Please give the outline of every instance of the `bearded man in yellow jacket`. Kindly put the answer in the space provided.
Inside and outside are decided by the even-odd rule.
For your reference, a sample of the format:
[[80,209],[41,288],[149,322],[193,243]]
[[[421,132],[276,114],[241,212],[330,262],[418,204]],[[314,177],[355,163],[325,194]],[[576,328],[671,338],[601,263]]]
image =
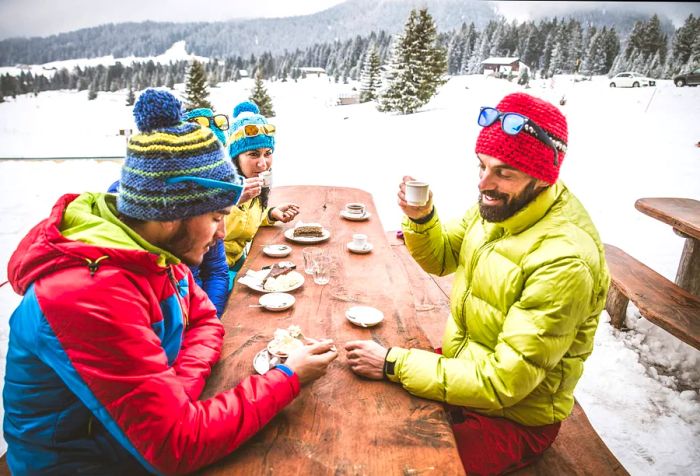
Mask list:
[[594,334],[604,305],[610,280],[599,235],[584,207],[558,178],[560,167],[565,157],[568,132],[566,117],[552,104],[521,92],[507,95],[496,107],[482,107],[477,120],[481,128],[475,148],[479,165],[479,201],[459,219],[442,223],[432,203],[432,193],[424,206],[410,206],[406,200],[405,183],[413,178],[405,177],[399,188],[398,203],[406,215],[402,225],[405,241],[410,253],[426,272],[442,276],[455,272],[450,311],[440,352],[394,347],[387,349],[372,341],[353,341],[346,344],[349,365],[357,375],[400,383],[410,394],[447,403],[460,456],[468,474],[498,474],[531,464],[555,440],[561,422],[571,413],[574,403],[573,391],[583,371],[583,363],[592,351]]

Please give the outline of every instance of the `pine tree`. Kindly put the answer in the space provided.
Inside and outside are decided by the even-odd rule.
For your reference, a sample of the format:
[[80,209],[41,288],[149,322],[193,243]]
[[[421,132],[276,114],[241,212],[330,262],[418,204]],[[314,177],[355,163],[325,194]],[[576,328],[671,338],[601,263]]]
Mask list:
[[381,86],[381,74],[379,57],[375,46],[373,45],[367,54],[361,75],[360,98],[360,102],[366,102],[376,100],[378,97],[378,92]]
[[175,77],[172,71],[168,70],[165,80],[165,86],[171,90],[174,90],[175,84]]
[[193,60],[189,70],[185,88],[186,109],[207,108],[211,109],[212,106],[208,99],[209,92],[208,91],[206,81],[206,75],[203,65],[196,60]]
[[438,87],[442,86],[448,80],[444,77],[447,71],[447,58],[446,51],[438,45],[436,25],[426,9],[421,9],[418,14],[418,19],[416,27],[417,42],[416,46],[418,54],[415,59],[422,60],[422,65],[419,61],[418,75],[417,77],[418,81],[419,99],[426,105],[437,92]]
[[97,91],[97,77],[95,77],[91,82],[88,91],[88,100],[92,100],[96,99],[98,94]]
[[135,95],[133,90],[130,86],[128,93],[126,101],[126,106],[133,106],[135,102]]
[[262,115],[268,118],[276,116],[273,109],[272,101],[263,84],[262,74],[259,70],[255,76],[255,83],[251,95],[249,99],[257,105]]
[[435,95],[437,88],[445,82],[444,75],[447,70],[447,60],[445,51],[437,45],[437,35],[434,21],[425,8],[418,11],[414,9],[410,14],[405,26],[403,34],[397,37],[393,49],[386,89],[381,95],[379,109],[383,111],[398,111],[403,114],[412,113],[424,105]]
[[[687,63],[691,57],[693,47],[693,43],[700,35],[700,19],[696,19],[691,13],[681,27],[676,30],[672,44],[671,58],[675,63],[677,65],[683,65]],[[672,74],[679,72],[675,71]]]
[[409,75],[404,49],[404,43],[405,37],[402,35],[397,35],[392,45],[391,58],[388,69],[385,88],[380,94],[378,109],[381,111],[398,111],[404,114],[411,112],[421,107],[417,100],[417,91]]

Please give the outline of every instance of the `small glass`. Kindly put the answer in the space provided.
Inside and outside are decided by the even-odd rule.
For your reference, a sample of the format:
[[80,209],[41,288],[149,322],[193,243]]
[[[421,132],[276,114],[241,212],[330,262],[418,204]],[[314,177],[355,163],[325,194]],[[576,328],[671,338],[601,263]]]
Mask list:
[[323,250],[319,248],[315,247],[307,247],[303,249],[304,269],[304,273],[312,275],[314,271],[314,257],[323,255]]
[[321,285],[327,285],[330,281],[331,264],[332,264],[330,257],[321,255],[322,256],[316,256],[314,259],[313,275],[314,283]]

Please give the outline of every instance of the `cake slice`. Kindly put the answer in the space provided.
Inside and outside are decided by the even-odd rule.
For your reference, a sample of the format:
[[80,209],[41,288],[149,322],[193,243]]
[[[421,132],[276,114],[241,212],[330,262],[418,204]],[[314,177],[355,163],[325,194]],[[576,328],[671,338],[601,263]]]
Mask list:
[[271,278],[275,278],[287,273],[288,273],[297,267],[293,262],[285,261],[273,264],[267,276],[263,279],[262,283],[263,287],[267,281]]
[[316,223],[305,223],[297,225],[294,229],[293,237],[323,237],[323,228],[320,224]]

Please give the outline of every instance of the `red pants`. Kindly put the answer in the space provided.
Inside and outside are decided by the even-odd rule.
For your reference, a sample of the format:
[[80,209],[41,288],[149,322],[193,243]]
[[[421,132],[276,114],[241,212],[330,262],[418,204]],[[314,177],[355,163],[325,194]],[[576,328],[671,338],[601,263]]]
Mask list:
[[554,441],[559,431],[560,423],[534,427],[525,426],[504,418],[484,416],[460,407],[447,406],[452,419],[452,427],[462,463],[468,475],[493,475],[506,473],[532,464]]

